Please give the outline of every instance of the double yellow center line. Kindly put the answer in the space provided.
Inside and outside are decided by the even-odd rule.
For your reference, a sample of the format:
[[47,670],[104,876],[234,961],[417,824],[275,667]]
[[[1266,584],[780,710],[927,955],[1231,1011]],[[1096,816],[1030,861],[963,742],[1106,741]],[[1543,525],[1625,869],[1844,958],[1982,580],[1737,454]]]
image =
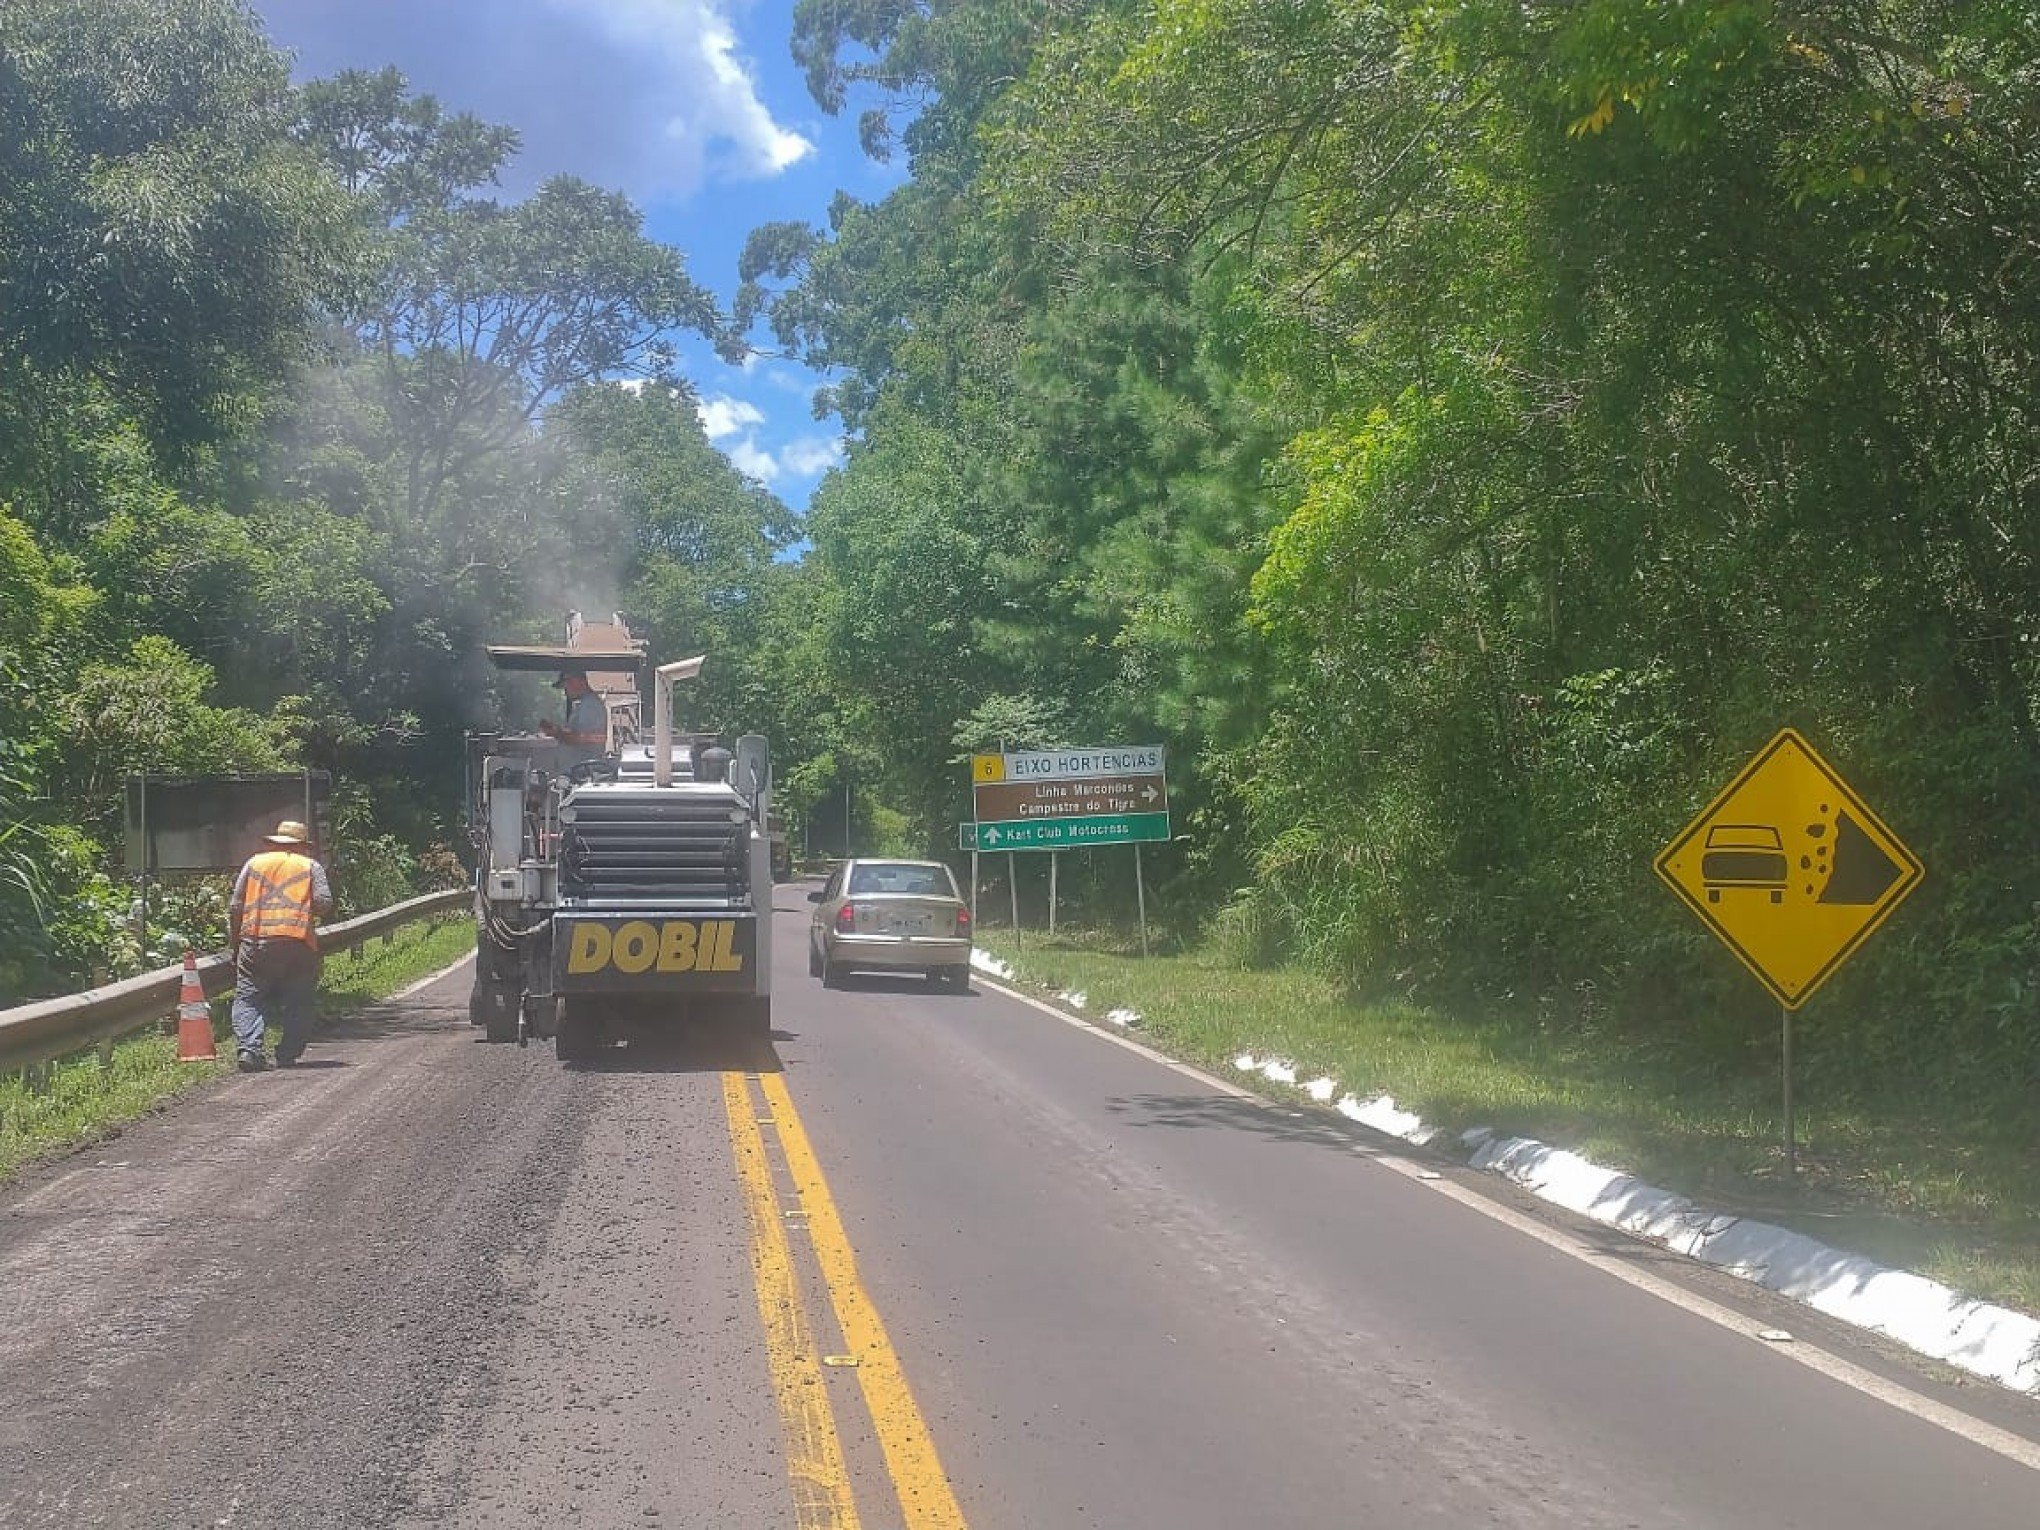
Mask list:
[[[907,1530],[966,1530],[965,1521],[875,1306],[861,1283],[850,1243],[786,1084],[780,1075],[725,1073],[722,1080],[732,1146],[752,1228],[752,1263],[769,1370],[786,1437],[798,1530],[856,1530],[860,1523],[818,1349],[803,1303],[787,1230],[791,1218],[804,1224]],[[763,1129],[770,1128],[793,1189],[791,1205],[781,1199]],[[763,1096],[762,1113],[752,1089],[753,1078]]]

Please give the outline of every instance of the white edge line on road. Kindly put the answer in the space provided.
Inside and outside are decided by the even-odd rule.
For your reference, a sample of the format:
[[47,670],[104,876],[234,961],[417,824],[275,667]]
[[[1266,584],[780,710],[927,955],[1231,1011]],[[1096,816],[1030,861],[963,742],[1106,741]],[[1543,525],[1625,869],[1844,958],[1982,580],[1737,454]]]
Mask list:
[[[1905,1387],[1803,1340],[1786,1345],[1764,1343],[1754,1320],[1664,1278],[1581,1247],[1572,1236],[1446,1179],[1422,1177],[1433,1171],[1387,1149],[1369,1155],[1409,1181],[1528,1236],[1561,1253],[1729,1331],[1763,1344],[1766,1352],[1801,1365],[2032,1470],[2040,1471],[2040,1444]],[[985,987],[1232,1098],[1254,1102],[1272,1111],[1285,1108],[1276,1102],[994,980],[978,970],[975,977]],[[1396,1139],[1370,1132],[1393,1145]]]
[[377,1002],[386,1004],[400,1001],[444,979],[475,959],[475,953],[470,951],[442,969],[416,981],[403,989]]

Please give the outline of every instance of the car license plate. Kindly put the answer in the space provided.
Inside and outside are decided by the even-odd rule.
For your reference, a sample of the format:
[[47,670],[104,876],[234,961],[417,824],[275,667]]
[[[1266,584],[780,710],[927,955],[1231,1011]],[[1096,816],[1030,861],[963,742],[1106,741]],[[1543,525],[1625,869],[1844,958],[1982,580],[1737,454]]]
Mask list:
[[887,918],[887,929],[892,933],[906,935],[924,935],[929,933],[932,927],[932,916],[925,913],[894,913]]

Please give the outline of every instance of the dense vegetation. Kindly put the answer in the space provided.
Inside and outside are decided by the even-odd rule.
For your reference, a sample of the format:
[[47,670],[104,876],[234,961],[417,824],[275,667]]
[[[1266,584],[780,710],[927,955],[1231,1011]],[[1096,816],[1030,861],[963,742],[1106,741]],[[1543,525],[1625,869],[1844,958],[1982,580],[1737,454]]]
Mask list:
[[[664,653],[705,646],[722,655],[701,701],[710,723],[780,728],[768,635],[799,576],[773,560],[794,533],[789,512],[710,447],[671,347],[681,329],[718,333],[717,307],[624,198],[563,176],[513,205],[490,195],[517,135],[441,108],[388,71],[291,87],[286,60],[233,0],[19,0],[0,10],[0,1000],[140,963],[119,868],[121,780],[130,772],[323,767],[340,782],[335,864],[343,906],[376,907],[423,883],[456,880],[462,729],[547,704],[535,683],[502,695],[479,651],[492,638],[558,638],[566,609],[627,610]],[[218,932],[217,888],[169,888],[149,924],[166,938]]]
[[[108,794],[125,769],[307,761],[335,766],[392,882],[445,827],[453,740],[486,690],[478,643],[599,587],[669,650],[730,652],[711,710],[774,734],[793,805],[842,800],[899,848],[943,845],[966,804],[957,753],[992,742],[1166,742],[1187,843],[1156,859],[1173,923],[1367,987],[1471,990],[1727,1071],[1769,1056],[1776,1013],[1650,877],[1650,856],[1777,726],[1805,729],[1928,862],[1928,883],[1810,1011],[1810,1067],[1835,1094],[1913,1079],[2002,1116],[2040,1087],[2040,364],[2040,15],[2021,0],[1518,4],[1518,0],[800,0],[792,47],[825,109],[866,102],[864,141],[912,171],[890,197],[755,231],[726,317],[618,198],[566,179],[511,207],[488,195],[515,137],[363,75],[292,91],[277,56],[228,0],[16,0],[0,16],[0,928],[0,991],[80,972],[115,940]],[[708,448],[667,347],[679,328],[766,341],[821,368],[853,448],[800,525]],[[1123,856],[1064,878],[1107,908]]]
[[907,153],[913,181],[877,206],[839,205],[826,228],[769,227],[752,238],[743,303],[800,354],[843,371],[832,398],[861,440],[811,512],[820,615],[839,703],[906,722],[862,737],[931,839],[961,805],[936,743],[988,695],[1052,709],[1064,738],[1168,741],[1193,839],[1168,905],[1210,915],[1245,957],[1303,959],[1361,986],[1471,988],[1721,1069],[1771,1065],[1776,1011],[1652,879],[1649,858],[1779,725],[1805,729],[1929,863],[1926,887],[1809,1011],[1813,1069],[1827,1092],[1930,1084],[1981,1111],[2026,1111],[2040,1077],[2040,437],[2040,12],[2016,0],[1517,4],[1515,0],[990,0],[972,5],[804,0],[794,44],[824,105],[870,90],[913,110],[866,117],[867,142]]

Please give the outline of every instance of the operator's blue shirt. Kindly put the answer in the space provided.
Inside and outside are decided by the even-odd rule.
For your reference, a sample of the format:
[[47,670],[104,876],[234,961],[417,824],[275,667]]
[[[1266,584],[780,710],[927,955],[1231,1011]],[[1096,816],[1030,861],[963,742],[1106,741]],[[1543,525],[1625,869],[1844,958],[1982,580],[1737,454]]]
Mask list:
[[607,706],[600,694],[591,691],[573,700],[569,708],[565,725],[568,732],[602,738],[607,735]]

